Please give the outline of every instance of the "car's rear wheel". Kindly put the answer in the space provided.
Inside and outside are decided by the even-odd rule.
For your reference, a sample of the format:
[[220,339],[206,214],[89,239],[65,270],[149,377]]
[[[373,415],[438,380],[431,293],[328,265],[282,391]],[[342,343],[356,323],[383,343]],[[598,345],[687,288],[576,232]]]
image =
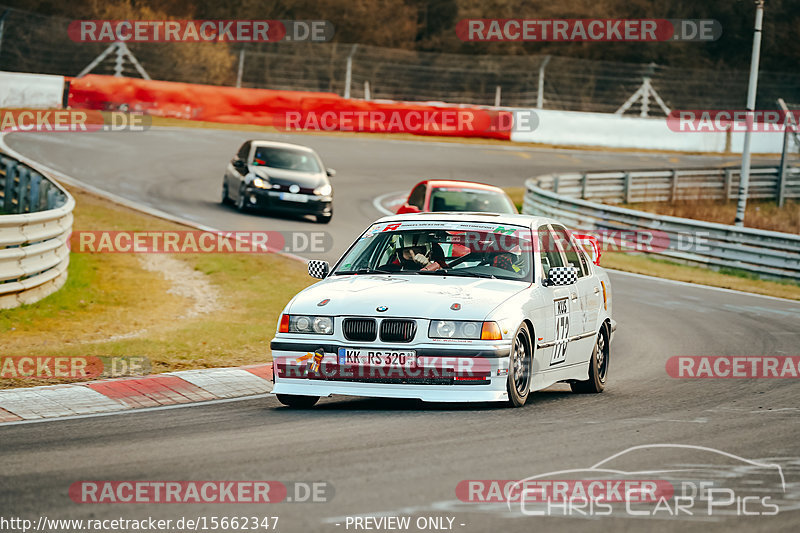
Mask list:
[[589,365],[589,379],[585,381],[577,381],[570,384],[572,391],[578,393],[598,393],[603,392],[607,378],[610,355],[610,346],[607,339],[605,327],[602,327],[597,335]]
[[302,409],[307,409],[313,407],[318,402],[319,398],[318,396],[308,396],[296,395],[276,394],[277,398],[280,403],[291,408]]
[[532,346],[530,333],[526,324],[523,323],[517,330],[511,350],[507,383],[507,388],[509,400],[512,407],[520,407],[524,406],[529,396],[530,392],[532,373]]

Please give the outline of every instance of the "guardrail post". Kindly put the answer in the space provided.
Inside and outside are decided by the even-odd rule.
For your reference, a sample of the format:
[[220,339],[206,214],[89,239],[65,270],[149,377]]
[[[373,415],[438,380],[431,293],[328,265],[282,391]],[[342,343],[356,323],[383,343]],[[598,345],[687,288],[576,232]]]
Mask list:
[[557,175],[556,174],[553,178],[553,192],[558,193],[559,187],[559,176]]
[[723,199],[726,203],[730,197],[730,191],[732,183],[732,171],[726,168],[724,171],[724,186]]
[[624,172],[624,188],[623,193],[624,197],[624,201],[626,204],[631,203],[632,194],[631,181],[631,177],[629,172]]
[[581,178],[581,199],[586,199],[587,195],[587,186],[588,178],[587,173],[582,173]]
[[677,200],[678,184],[678,172],[674,168],[671,172],[671,181],[672,179],[671,185],[670,202],[674,202]]

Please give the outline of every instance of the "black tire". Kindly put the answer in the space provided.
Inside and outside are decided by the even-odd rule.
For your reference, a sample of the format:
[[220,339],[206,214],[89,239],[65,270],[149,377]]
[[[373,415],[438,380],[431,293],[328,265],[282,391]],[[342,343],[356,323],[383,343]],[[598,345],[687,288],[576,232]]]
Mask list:
[[589,379],[585,381],[578,381],[570,383],[572,391],[578,393],[600,393],[604,390],[607,378],[610,356],[610,344],[608,340],[605,326],[603,326],[598,333],[594,345],[591,358],[589,362]]
[[308,409],[314,406],[320,398],[317,396],[288,395],[282,394],[276,394],[277,398],[280,403],[288,407],[298,409]]
[[515,335],[511,350],[507,383],[507,388],[510,405],[513,407],[520,407],[524,406],[530,394],[530,390],[532,375],[533,352],[531,338],[527,325],[523,323],[518,329]]
[[231,202],[228,192],[228,187],[227,182],[224,181],[222,186],[221,199],[221,203],[224,205],[229,205]]
[[327,224],[331,221],[332,217],[332,212],[331,214],[325,215],[316,215],[316,222],[322,224]]
[[235,205],[237,209],[241,212],[246,211],[247,207],[245,200],[245,188],[243,183],[239,189],[239,194],[236,200]]

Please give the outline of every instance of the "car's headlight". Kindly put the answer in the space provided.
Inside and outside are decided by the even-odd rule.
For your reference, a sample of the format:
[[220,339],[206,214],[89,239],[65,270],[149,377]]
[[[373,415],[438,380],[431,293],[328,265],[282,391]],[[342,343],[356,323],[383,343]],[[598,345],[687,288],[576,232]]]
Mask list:
[[270,188],[270,185],[268,181],[258,177],[252,181],[252,185],[255,187],[265,189]]
[[475,339],[481,339],[482,322],[462,321],[432,320],[430,324],[429,329],[429,338]]
[[330,184],[326,184],[321,186],[314,189],[314,194],[316,195],[323,196],[327,196],[331,194],[332,192],[332,188]]
[[290,315],[289,315],[287,327],[284,332],[293,333],[303,333],[328,335],[333,334],[333,321],[332,317],[326,316]]

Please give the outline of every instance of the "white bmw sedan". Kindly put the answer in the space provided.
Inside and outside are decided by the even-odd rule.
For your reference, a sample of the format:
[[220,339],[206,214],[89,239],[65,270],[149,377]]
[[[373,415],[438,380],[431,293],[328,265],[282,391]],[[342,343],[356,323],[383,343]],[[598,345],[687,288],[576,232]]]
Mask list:
[[567,229],[555,220],[540,217],[476,213],[390,215],[374,223],[351,246],[332,268],[325,261],[310,261],[308,274],[322,280],[297,294],[284,309],[272,344],[274,392],[281,403],[293,407],[312,407],[320,397],[335,395],[392,398],[414,398],[432,402],[505,402],[520,408],[532,392],[566,381],[575,392],[603,392],[608,376],[611,342],[616,324],[611,318],[612,302],[608,274],[591,260]]

